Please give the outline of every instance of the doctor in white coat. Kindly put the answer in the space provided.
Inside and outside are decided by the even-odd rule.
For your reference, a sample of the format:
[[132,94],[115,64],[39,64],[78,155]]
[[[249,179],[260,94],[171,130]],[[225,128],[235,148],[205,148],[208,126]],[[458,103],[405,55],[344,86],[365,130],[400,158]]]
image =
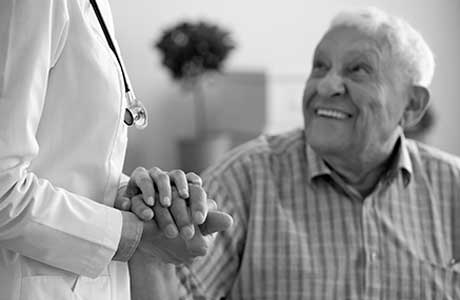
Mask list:
[[[157,223],[140,221],[134,214],[112,208],[119,189],[130,178],[121,175],[127,140],[127,126],[124,121],[126,107],[125,86],[119,62],[109,46],[89,0],[1,0],[0,5],[0,300],[39,299],[71,299],[124,300],[130,299],[129,271],[127,262],[138,249],[171,262],[187,261],[198,254],[185,247],[177,256],[168,257],[171,244],[163,243],[167,238],[159,234]],[[131,184],[146,196],[153,191],[153,187],[141,186],[147,175],[157,176],[159,188],[168,191],[169,179],[160,169],[149,173],[140,167],[131,178]],[[98,0],[101,13],[107,25],[109,33],[113,35],[112,18],[107,0]],[[187,182],[182,172],[173,179],[178,187],[187,188]],[[207,207],[202,207],[202,214],[194,224],[203,222]]]

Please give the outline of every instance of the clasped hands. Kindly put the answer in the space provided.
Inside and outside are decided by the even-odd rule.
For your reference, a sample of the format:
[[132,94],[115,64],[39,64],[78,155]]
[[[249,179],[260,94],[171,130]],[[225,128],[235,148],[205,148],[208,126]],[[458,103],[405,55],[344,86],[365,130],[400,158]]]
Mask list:
[[218,211],[215,201],[208,199],[199,176],[192,172],[186,174],[180,170],[175,170],[167,172],[155,167],[149,170],[139,167],[134,170],[127,185],[119,190],[114,207],[123,210],[129,210],[137,215],[144,223],[143,233],[136,252],[142,253],[143,255],[161,259],[164,263],[183,264],[190,264],[198,257],[206,254],[209,246],[214,237],[214,233],[225,230],[231,226],[233,220],[228,214]]

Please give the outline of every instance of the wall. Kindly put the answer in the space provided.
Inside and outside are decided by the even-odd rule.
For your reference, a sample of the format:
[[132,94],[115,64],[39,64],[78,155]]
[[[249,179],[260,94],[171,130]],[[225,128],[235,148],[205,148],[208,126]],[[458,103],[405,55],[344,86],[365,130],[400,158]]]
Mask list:
[[[159,55],[153,49],[153,43],[163,29],[181,19],[191,19],[204,18],[222,25],[231,31],[239,46],[226,64],[229,70],[266,70],[272,83],[268,96],[273,105],[283,106],[280,100],[286,98],[286,109],[293,110],[299,104],[303,82],[309,70],[313,50],[334,13],[348,6],[374,5],[405,18],[424,35],[436,55],[437,68],[432,87],[432,99],[438,118],[437,123],[429,142],[441,148],[460,155],[460,130],[455,130],[460,109],[460,101],[457,97],[457,86],[459,82],[460,58],[460,34],[456,31],[460,26],[460,0],[378,0],[368,1],[360,0],[308,1],[304,0],[260,1],[235,0],[231,1],[197,0],[193,1],[111,0],[118,40],[137,95],[145,101],[150,113],[150,127],[143,131],[131,130],[126,169],[130,171],[133,166],[140,164],[148,166],[155,165],[168,169],[178,167],[175,143],[178,137],[193,134],[193,116],[191,104],[161,66]],[[266,128],[271,131],[290,126],[282,120],[276,120],[283,126]],[[276,118],[272,109],[271,117]]]

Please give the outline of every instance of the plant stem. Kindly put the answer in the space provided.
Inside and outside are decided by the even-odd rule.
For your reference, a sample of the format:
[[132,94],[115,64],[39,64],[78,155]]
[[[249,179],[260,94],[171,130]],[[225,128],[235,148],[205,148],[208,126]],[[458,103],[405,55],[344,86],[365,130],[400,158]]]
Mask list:
[[195,136],[198,138],[204,136],[206,133],[207,128],[206,121],[206,114],[205,95],[202,80],[202,78],[196,78],[193,87],[193,92],[195,115]]

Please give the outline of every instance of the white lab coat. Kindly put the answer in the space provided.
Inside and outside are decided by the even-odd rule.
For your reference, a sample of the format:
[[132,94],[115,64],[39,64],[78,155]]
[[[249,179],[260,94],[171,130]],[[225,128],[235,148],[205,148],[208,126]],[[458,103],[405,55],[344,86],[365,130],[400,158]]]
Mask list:
[[[88,0],[0,0],[0,300],[76,299],[129,300],[129,275],[126,263],[111,262],[120,238],[122,222],[121,213],[112,207],[120,181],[126,145],[127,130],[122,119],[125,106],[123,81],[116,59],[109,48]],[[113,34],[112,18],[107,0],[97,0],[107,23]]]

